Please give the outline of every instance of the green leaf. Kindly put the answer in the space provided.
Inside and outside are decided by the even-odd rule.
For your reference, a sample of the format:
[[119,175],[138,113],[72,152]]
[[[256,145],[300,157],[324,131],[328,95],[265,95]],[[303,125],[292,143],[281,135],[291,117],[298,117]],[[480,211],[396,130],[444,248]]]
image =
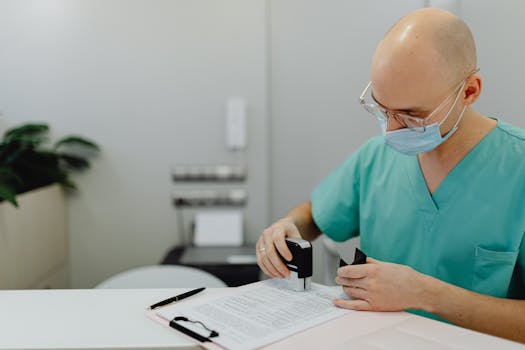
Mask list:
[[14,163],[20,158],[23,158],[24,154],[32,151],[32,149],[28,147],[20,145],[18,145],[17,148],[12,148],[12,152],[5,155],[3,163],[7,165]]
[[78,146],[86,148],[91,150],[98,151],[100,150],[99,146],[93,142],[89,140],[79,136],[67,136],[69,137],[65,137],[58,141],[55,145],[55,149],[57,149],[62,146]]
[[16,200],[16,194],[14,190],[9,186],[1,184],[0,185],[0,199],[2,199],[6,200],[16,207],[18,207],[18,204]]
[[67,165],[69,167],[76,170],[81,170],[89,168],[89,161],[85,158],[73,155],[61,153],[62,154],[58,154],[59,159],[63,160]]
[[0,184],[11,180],[19,184],[23,183],[22,179],[13,171],[10,169],[6,167],[0,167]]
[[4,134],[4,138],[6,141],[17,140],[26,138],[27,139],[33,139],[37,136],[41,140],[41,135],[47,133],[49,129],[48,125],[41,123],[35,124],[29,123],[31,124],[25,124],[21,126],[13,128],[9,130]]
[[66,177],[59,182],[61,184],[65,187],[72,190],[76,190],[77,188],[76,184],[72,181],[66,176]]

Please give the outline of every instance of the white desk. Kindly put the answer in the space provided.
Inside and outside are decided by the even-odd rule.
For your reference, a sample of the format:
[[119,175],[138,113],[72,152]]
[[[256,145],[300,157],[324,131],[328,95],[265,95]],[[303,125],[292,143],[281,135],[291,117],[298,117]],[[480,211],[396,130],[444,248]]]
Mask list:
[[[45,290],[23,291],[0,291],[0,349],[198,349],[194,344],[175,331],[155,323],[145,315],[145,307],[170,296],[180,293],[183,289],[158,289],[124,290],[95,289],[91,290]],[[523,349],[525,346],[405,313],[389,313],[355,312],[317,327],[299,336],[294,336],[272,345],[272,349],[284,349],[297,348],[298,344],[304,349],[380,349],[499,349]],[[222,293],[227,289],[208,289],[200,295]]]
[[[154,289],[132,290],[106,289],[93,289],[91,290],[58,290],[0,291],[0,349],[101,349],[110,348],[131,349],[135,348],[146,349],[172,348],[181,349],[189,348],[196,349],[194,344],[171,329],[163,327],[145,316],[145,308],[160,300],[173,296],[183,291],[182,289]],[[204,293],[211,293],[207,289]]]

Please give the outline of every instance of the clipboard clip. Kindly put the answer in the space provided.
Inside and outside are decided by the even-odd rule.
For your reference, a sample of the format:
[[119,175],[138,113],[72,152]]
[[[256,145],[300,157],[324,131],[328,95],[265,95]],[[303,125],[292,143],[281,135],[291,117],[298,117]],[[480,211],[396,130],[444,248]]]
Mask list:
[[[201,321],[197,321],[191,320],[186,317],[182,316],[176,316],[169,323],[170,327],[175,329],[186,335],[187,335],[201,342],[212,342],[212,338],[220,336],[218,332],[209,328],[203,323]],[[204,328],[204,329],[210,333],[207,337],[200,334],[178,323],[179,321],[192,323],[194,324],[198,324]]]

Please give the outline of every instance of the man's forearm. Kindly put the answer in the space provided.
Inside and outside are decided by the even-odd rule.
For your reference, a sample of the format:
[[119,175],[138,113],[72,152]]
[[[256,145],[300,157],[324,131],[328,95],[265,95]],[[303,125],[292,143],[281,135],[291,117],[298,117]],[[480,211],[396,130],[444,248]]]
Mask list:
[[497,298],[469,291],[465,289],[452,285],[429,276],[424,276],[425,291],[424,302],[421,308],[426,311],[433,313],[440,317],[463,327],[474,330],[521,342],[525,342],[525,301]]
[[291,219],[297,227],[302,237],[307,240],[312,241],[322,234],[320,230],[313,220],[311,204],[310,202],[306,202],[291,210],[285,217]]

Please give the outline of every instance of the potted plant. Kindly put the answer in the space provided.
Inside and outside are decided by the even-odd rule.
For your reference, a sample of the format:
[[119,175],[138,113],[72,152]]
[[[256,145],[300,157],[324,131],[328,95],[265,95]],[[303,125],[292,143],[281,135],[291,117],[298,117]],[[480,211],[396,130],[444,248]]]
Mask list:
[[84,170],[90,166],[88,157],[99,151],[98,145],[86,139],[76,136],[67,136],[56,142],[52,148],[45,148],[49,127],[45,124],[26,124],[7,131],[0,143],[0,200],[6,200],[18,207],[16,195],[52,184],[57,183],[71,189],[76,187],[69,177],[70,171]]
[[73,172],[87,169],[90,164],[89,159],[99,152],[99,147],[91,141],[78,136],[67,136],[50,145],[48,141],[49,127],[45,124],[26,124],[6,131],[0,143],[0,288],[6,289],[68,287],[68,257],[67,210],[63,188],[72,189],[77,188],[69,175]]

